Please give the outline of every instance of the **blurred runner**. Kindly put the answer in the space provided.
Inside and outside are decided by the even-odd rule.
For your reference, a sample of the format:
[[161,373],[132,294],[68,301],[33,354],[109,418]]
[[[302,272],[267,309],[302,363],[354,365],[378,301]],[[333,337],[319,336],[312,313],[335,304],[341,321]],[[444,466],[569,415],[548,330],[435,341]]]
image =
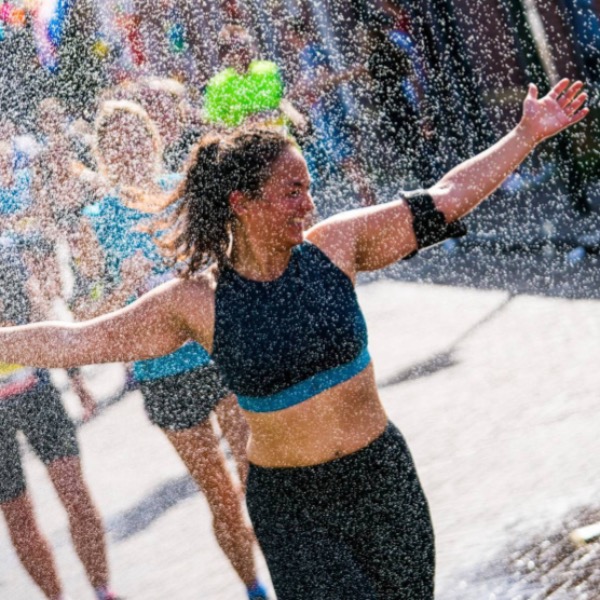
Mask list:
[[366,66],[370,77],[369,86],[379,114],[377,126],[379,132],[388,142],[383,150],[391,154],[383,157],[392,168],[396,168],[414,180],[414,184],[421,186],[428,184],[434,176],[432,167],[433,155],[429,142],[435,134],[433,119],[426,101],[427,93],[427,83],[424,70],[419,59],[415,44],[410,35],[408,17],[401,9],[396,9],[396,19],[381,12],[372,11],[368,23],[368,44]]
[[[83,478],[75,429],[62,404],[60,395],[51,382],[47,371],[0,363],[0,507],[5,518],[14,548],[23,566],[49,600],[66,600],[58,575],[50,545],[38,526],[31,499],[27,491],[17,434],[21,431],[40,460],[45,464],[57,494],[67,513],[73,545],[81,561],[98,600],[119,600],[110,587],[105,541],[102,521]],[[0,320],[3,325],[25,324],[29,321],[37,298],[13,240],[5,236],[0,236]],[[30,300],[28,292],[34,295]]]
[[316,42],[310,32],[310,28],[304,20],[295,20],[290,27],[289,41],[297,54],[295,74],[290,97],[310,118],[311,136],[302,146],[311,173],[316,177],[323,177],[324,168],[341,168],[354,187],[363,206],[374,205],[376,200],[367,175],[357,156],[354,138],[344,104],[339,92],[339,85],[365,75],[364,68],[360,66],[353,69],[337,72],[333,69],[326,50]]
[[[71,261],[84,254],[90,258],[81,268],[98,282],[103,274],[102,254],[97,244],[93,248],[94,237],[86,234],[89,227],[80,215],[82,207],[91,201],[91,190],[77,174],[84,168],[78,161],[68,131],[68,118],[62,105],[56,98],[46,98],[39,104],[37,122],[43,145],[33,164],[33,178],[32,185],[33,201],[28,211],[23,227],[30,238],[34,236],[42,245],[50,247],[47,252],[32,252],[36,245],[26,244],[25,256],[33,278],[38,280],[41,295],[45,298],[46,318],[64,318],[64,311],[57,312],[57,303],[64,295],[64,268],[58,258],[62,248]],[[86,384],[81,369],[68,369],[69,380],[74,391],[82,400],[84,408],[83,421],[90,419],[96,408],[96,403]],[[79,247],[83,242],[90,246],[84,253]]]
[[[175,352],[164,357],[135,362],[134,375],[139,383],[148,417],[161,429],[176,450],[207,499],[213,516],[213,527],[216,539],[244,584],[251,600],[262,600],[267,597],[265,589],[257,579],[254,557],[255,537],[244,516],[243,499],[248,467],[245,450],[248,437],[247,427],[235,398],[222,383],[219,373],[204,349],[196,343],[188,342]],[[104,198],[84,211],[89,218],[105,253],[107,266],[114,280],[124,285],[134,282],[137,292],[142,293],[173,277],[172,271],[161,258],[145,226],[161,211],[160,202],[154,205],[149,199],[171,196],[165,192],[179,183],[179,176],[162,172],[160,136],[154,124],[141,106],[127,101],[113,101],[103,104],[96,122],[97,146],[97,159],[101,174],[113,187]],[[236,486],[229,472],[210,418],[213,411],[234,457],[242,489]],[[98,310],[103,312],[115,306],[99,306]]]

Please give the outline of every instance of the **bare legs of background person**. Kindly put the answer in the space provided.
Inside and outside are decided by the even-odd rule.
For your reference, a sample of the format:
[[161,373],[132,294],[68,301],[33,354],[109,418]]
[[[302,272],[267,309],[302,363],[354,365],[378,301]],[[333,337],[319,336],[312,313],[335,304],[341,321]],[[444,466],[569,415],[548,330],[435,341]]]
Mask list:
[[47,467],[50,477],[59,497],[67,512],[72,540],[76,551],[83,565],[91,585],[96,589],[108,585],[108,567],[104,532],[102,520],[92,500],[81,470],[81,463],[79,457],[66,457],[54,461]]
[[[108,571],[103,526],[97,510],[92,501],[82,475],[79,457],[59,458],[48,465],[48,472],[68,516],[73,544],[86,572],[90,584],[96,589],[108,586]],[[15,499],[1,505],[15,550],[24,567],[48,599],[54,600],[61,597],[62,591],[53,555],[49,543],[38,528],[33,507],[29,496],[26,492]]]
[[[184,462],[193,478],[206,496],[213,518],[213,528],[218,543],[229,559],[236,572],[247,587],[251,586],[256,580],[256,570],[254,556],[255,537],[245,518],[243,507],[243,494],[234,482],[229,472],[217,437],[208,418],[201,423],[189,429],[176,431],[164,430],[165,434]],[[233,443],[237,449],[241,445]],[[233,452],[240,452],[232,447]]]
[[29,494],[25,492],[16,498],[0,505],[6,521],[13,546],[24,568],[48,599],[54,600],[59,597],[62,591],[53,555],[47,540],[38,527],[32,503]]

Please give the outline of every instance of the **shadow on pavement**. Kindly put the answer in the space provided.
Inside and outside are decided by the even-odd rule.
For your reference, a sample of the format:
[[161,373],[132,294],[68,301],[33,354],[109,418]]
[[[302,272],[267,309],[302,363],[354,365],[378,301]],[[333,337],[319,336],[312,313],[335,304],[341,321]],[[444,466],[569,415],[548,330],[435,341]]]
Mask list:
[[430,358],[401,371],[395,375],[383,381],[378,383],[378,387],[382,388],[422,378],[427,377],[441,371],[453,367],[459,363],[453,356],[453,351],[451,350],[437,354]]
[[454,356],[456,349],[461,343],[504,310],[514,296],[510,293],[502,302],[473,325],[464,331],[454,342],[450,344],[447,350],[436,354],[426,360],[416,364],[378,383],[378,387],[382,388],[399,384],[405,382],[427,377],[441,371],[452,367],[458,364],[458,360]]
[[196,485],[187,474],[178,478],[170,480],[154,490],[136,505],[117,515],[110,518],[107,523],[107,528],[112,540],[116,542],[123,541],[146,529],[167,511],[182,501],[199,492]]

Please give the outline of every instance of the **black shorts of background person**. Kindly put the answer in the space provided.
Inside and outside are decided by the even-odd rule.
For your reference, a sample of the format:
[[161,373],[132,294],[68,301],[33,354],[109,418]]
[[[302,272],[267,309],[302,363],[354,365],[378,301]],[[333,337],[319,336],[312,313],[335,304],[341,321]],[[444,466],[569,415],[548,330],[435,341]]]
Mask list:
[[36,455],[44,464],[59,498],[67,513],[73,545],[84,567],[88,579],[98,598],[118,599],[110,589],[106,548],[102,520],[91,496],[83,476],[75,427],[64,409],[59,393],[50,382],[47,372],[39,372],[37,384],[25,391],[0,400],[0,508],[6,521],[11,540],[24,568],[48,598],[61,597],[62,588],[50,546],[36,521],[34,508],[27,488],[17,433],[21,431]]
[[56,460],[69,457],[79,457],[79,451],[75,427],[64,409],[59,394],[52,384],[42,379],[35,387],[20,394],[11,397],[0,402],[0,504],[13,500],[25,492],[26,484],[21,458],[21,453],[17,436],[18,431],[22,432],[36,455],[45,465],[49,465]]
[[171,376],[158,379],[142,381],[138,384],[144,400],[144,405],[147,415],[151,422],[164,430],[178,431],[191,428],[206,420],[222,399],[230,395],[230,391],[225,387],[215,366],[212,364]]

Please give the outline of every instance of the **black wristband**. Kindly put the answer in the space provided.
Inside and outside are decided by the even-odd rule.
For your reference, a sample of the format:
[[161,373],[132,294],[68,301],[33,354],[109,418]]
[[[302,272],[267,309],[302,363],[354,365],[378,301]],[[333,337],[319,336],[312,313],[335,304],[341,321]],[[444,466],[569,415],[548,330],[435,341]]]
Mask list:
[[465,236],[467,232],[465,225],[459,221],[447,223],[444,214],[436,208],[434,201],[426,191],[422,190],[415,191],[403,194],[411,210],[413,217],[413,228],[419,249],[434,245],[449,238]]

